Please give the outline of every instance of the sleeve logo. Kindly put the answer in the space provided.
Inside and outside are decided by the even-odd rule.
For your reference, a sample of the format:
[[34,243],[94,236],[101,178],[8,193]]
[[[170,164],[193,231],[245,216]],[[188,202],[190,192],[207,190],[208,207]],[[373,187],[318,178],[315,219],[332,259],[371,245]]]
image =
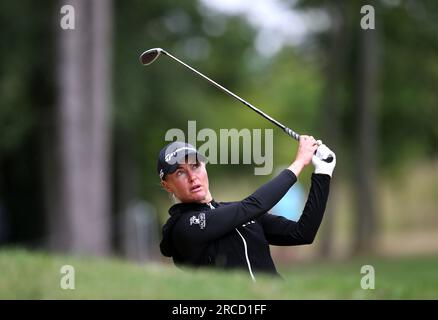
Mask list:
[[206,226],[206,220],[205,213],[201,212],[196,218],[196,216],[192,216],[190,219],[190,225],[194,225],[195,224],[199,225],[200,229],[204,229]]

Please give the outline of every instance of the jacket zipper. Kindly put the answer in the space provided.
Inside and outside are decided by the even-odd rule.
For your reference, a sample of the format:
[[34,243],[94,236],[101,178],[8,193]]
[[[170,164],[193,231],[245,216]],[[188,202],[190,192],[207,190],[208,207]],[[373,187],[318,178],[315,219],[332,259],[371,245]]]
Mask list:
[[246,242],[244,238],[240,232],[239,232],[237,228],[235,228],[235,229],[242,239],[243,241],[245,252],[246,259],[248,267],[249,272],[253,281],[256,282],[256,280],[252,272],[252,270],[248,255],[247,246]]

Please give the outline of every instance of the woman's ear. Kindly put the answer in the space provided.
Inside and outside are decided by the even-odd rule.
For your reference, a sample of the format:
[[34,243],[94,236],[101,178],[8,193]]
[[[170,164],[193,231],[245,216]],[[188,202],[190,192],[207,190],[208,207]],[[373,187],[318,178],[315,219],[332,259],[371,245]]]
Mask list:
[[162,180],[161,183],[162,187],[167,191],[170,193],[172,193],[173,192],[167,181]]

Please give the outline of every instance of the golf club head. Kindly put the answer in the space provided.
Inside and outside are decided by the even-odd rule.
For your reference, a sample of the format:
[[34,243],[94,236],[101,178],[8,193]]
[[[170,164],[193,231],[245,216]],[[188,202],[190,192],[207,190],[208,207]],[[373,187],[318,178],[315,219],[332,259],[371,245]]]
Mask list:
[[141,54],[139,59],[141,64],[146,66],[154,62],[164,50],[160,48],[154,48],[146,51]]

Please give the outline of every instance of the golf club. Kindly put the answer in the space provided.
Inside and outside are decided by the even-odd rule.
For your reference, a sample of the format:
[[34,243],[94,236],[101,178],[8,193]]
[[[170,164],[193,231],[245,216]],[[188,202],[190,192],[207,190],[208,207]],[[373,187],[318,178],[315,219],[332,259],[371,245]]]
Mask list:
[[[171,58],[175,61],[181,64],[219,89],[225,92],[229,95],[238,100],[246,106],[256,112],[263,117],[279,127],[287,134],[299,142],[300,135],[291,129],[282,124],[251,104],[246,101],[227,89],[185,63],[172,55],[166,51],[160,48],[153,48],[148,50],[147,50],[140,55],[140,60],[141,64],[145,66],[151,64],[162,54],[167,56]],[[333,161],[333,157],[330,155],[325,159],[321,159],[329,163]],[[318,145],[323,143],[318,139]]]

